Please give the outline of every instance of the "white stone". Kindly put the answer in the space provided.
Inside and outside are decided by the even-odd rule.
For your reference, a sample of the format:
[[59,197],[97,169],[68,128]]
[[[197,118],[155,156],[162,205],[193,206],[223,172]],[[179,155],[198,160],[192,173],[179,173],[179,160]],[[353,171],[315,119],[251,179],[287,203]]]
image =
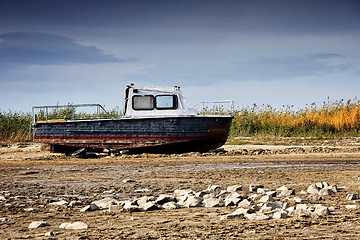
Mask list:
[[232,214],[247,214],[255,212],[254,211],[250,209],[240,208],[236,209]]
[[233,192],[227,196],[224,201],[225,202],[225,206],[235,206],[242,200],[242,196],[238,193],[237,192]]
[[[216,196],[217,195],[213,192],[209,193],[203,196],[202,198],[204,199],[211,198],[215,198]],[[197,195],[196,195],[196,197],[201,197]]]
[[298,198],[300,197],[295,197],[294,199],[296,203],[304,203],[310,201],[308,199]]
[[283,202],[282,208],[285,209],[289,208],[290,207],[289,203],[285,202],[284,204]]
[[66,229],[76,230],[87,229],[88,227],[88,225],[82,222],[76,222],[72,223],[62,223],[59,227],[59,228]]
[[232,193],[233,192],[229,192],[225,190],[221,190],[223,191],[219,191],[221,192],[219,193],[214,197],[219,198],[223,198]]
[[139,198],[138,197],[137,201],[136,201],[138,205],[140,205],[148,202],[155,201],[156,199],[155,197],[151,196],[144,196]]
[[72,224],[70,223],[63,223],[61,224],[60,224],[59,228],[64,229],[68,226]]
[[262,196],[262,195],[257,194],[253,194],[249,196],[248,199],[249,200],[253,202],[255,202],[259,200]]
[[174,202],[168,202],[164,204],[163,203],[162,208],[167,209],[176,209],[180,208],[180,206]]
[[273,209],[270,207],[262,206],[260,210],[261,213],[268,213],[272,211]]
[[221,222],[222,220],[231,219],[243,219],[244,217],[244,215],[242,214],[228,214],[226,215],[220,217]]
[[238,203],[238,207],[245,208],[249,208],[251,204],[251,202],[246,199],[242,200],[242,201]]
[[258,188],[256,192],[259,194],[265,194],[266,192],[273,191],[271,189],[259,188]]
[[248,210],[248,213],[254,213],[258,211],[259,211],[261,206],[255,205],[251,206]]
[[146,202],[148,203],[144,203],[138,206],[140,207],[137,207],[143,211],[147,211],[158,210],[159,208],[155,202]]
[[269,191],[265,193],[265,194],[269,196],[276,197],[277,193],[276,191]]
[[312,184],[307,188],[307,192],[310,194],[319,194],[320,189],[316,184]]
[[329,215],[330,212],[328,208],[319,204],[315,206],[315,208],[314,213],[318,215],[319,216],[324,216]]
[[92,204],[86,206],[80,210],[80,212],[93,211],[101,209],[97,206],[98,205],[92,203]]
[[322,198],[319,194],[311,194],[308,198],[309,201],[312,202],[316,202],[323,199]]
[[185,208],[185,203],[188,198],[188,196],[179,196],[181,197],[177,197],[177,204],[181,205],[179,206],[184,206]]
[[299,193],[300,195],[304,195],[307,194],[307,191],[301,190]]
[[220,207],[220,200],[217,198],[205,198],[207,199],[203,199],[204,208],[205,207]]
[[251,214],[244,214],[244,217],[250,220],[256,221],[257,220],[268,220],[269,218],[269,217],[261,213],[255,213]]
[[148,189],[137,189],[133,192],[138,193],[150,192],[150,190]]
[[30,224],[28,227],[30,229],[38,228],[41,227],[50,226],[50,224],[46,222],[36,221],[35,221],[31,223]]
[[71,200],[68,206],[71,207],[75,206],[82,205],[82,202],[78,200],[73,200],[72,202]]
[[24,208],[23,211],[28,212],[32,212],[36,210],[33,208]]
[[328,188],[324,188],[320,190],[319,193],[320,196],[330,196],[334,194],[334,191],[331,189]]
[[308,205],[306,204],[297,204],[296,207],[297,210],[302,209],[307,209],[308,207]]
[[186,200],[184,204],[185,207],[200,207],[202,205],[202,201],[201,198],[199,198],[195,196],[189,196]]
[[241,209],[243,208],[235,210],[233,213],[232,213],[221,217],[220,220],[229,219],[242,219],[244,218],[244,214],[248,212],[248,209]]
[[228,186],[227,189],[228,192],[233,192],[242,191],[242,186],[240,185],[231,185],[233,186]]
[[328,208],[330,212],[333,212],[337,209],[333,206],[332,206]]
[[291,207],[285,208],[285,210],[289,213],[294,211],[295,209],[295,207],[293,206]]
[[47,232],[43,235],[46,237],[49,237],[54,236],[54,233],[50,231],[51,232]]
[[280,187],[275,190],[281,192],[287,190],[291,190],[291,188],[289,188],[284,185]]
[[324,187],[323,182],[318,182],[320,183],[315,183],[315,186],[319,188],[320,189],[324,188],[325,186]]
[[359,206],[355,205],[346,205],[345,208],[351,210],[355,210],[359,208]]
[[139,206],[137,205],[137,201],[123,201],[123,206],[122,204],[123,209],[131,212],[135,211],[139,211]]
[[63,206],[68,204],[68,202],[64,200],[59,201],[50,203],[48,204],[50,205],[59,206]]
[[222,189],[220,185],[211,185],[206,189],[209,191],[213,191],[214,192],[218,191],[218,192],[222,190],[220,189]]
[[276,219],[280,219],[287,218],[288,216],[288,212],[282,209],[278,211],[277,211],[273,214],[273,218]]
[[346,199],[349,200],[355,200],[359,199],[359,197],[357,193],[349,193],[348,195],[347,193]]
[[195,193],[193,190],[189,189],[185,190],[176,190],[174,191],[174,195],[177,197],[183,196],[187,196],[194,195]]
[[121,182],[126,183],[135,183],[136,181],[137,180],[129,179],[125,179]]
[[332,190],[332,191],[336,193],[337,191],[338,193],[338,190],[337,185],[334,185],[327,187]]
[[100,209],[107,209],[111,206],[109,205],[117,205],[118,203],[118,201],[113,198],[108,197],[110,198],[100,199],[102,200],[93,201],[92,204],[94,204]]
[[282,191],[281,192],[279,195],[279,197],[288,197],[288,196],[296,194],[295,193],[295,191],[291,189],[287,189]]
[[266,195],[262,197],[257,201],[261,203],[272,202],[274,201],[273,197]]

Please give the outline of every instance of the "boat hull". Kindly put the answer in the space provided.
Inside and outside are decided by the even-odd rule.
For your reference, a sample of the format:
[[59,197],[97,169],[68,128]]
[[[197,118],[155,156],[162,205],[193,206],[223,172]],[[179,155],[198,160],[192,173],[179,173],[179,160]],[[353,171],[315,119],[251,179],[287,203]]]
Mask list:
[[226,142],[228,135],[232,118],[231,116],[195,116],[191,117],[174,117],[152,118],[131,118],[109,119],[76,120],[64,122],[51,122],[37,123],[34,128],[34,141],[37,142],[50,144],[59,149],[67,150],[80,148],[103,149],[112,149],[127,150],[135,152],[179,153],[192,151],[205,152],[220,147]]

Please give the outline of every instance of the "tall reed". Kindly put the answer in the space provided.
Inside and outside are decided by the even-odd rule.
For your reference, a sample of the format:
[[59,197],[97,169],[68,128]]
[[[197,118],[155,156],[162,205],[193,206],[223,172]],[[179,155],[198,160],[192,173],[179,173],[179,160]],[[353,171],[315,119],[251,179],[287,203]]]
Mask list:
[[0,142],[4,143],[9,142],[18,142],[27,141],[31,140],[30,133],[30,129],[31,115],[30,113],[14,112],[11,111],[7,112],[1,112],[0,110]]
[[342,100],[333,102],[328,101],[319,106],[314,103],[296,111],[291,106],[284,107],[278,110],[268,105],[257,106],[255,104],[251,107],[247,107],[237,111],[231,129],[232,136],[243,135],[247,136],[256,134],[261,135],[292,136],[314,136],[330,135],[334,136],[343,135],[358,135],[360,128],[360,101],[356,99],[346,101]]
[[[255,105],[237,110],[230,131],[231,136],[252,136],[256,135],[260,136],[309,137],[318,137],[355,136],[359,136],[360,132],[360,101],[356,99],[347,101],[341,100],[333,102],[328,100],[320,105],[313,104],[309,105],[302,109],[296,110],[289,106],[285,106],[279,110],[269,105],[265,105],[259,106]],[[16,112],[4,112],[0,111],[0,142],[4,143],[9,142],[22,142],[31,140],[30,124],[32,119],[30,113]],[[109,112],[111,117],[117,117],[121,116],[121,112],[117,107]],[[79,116],[83,115],[80,112]],[[39,118],[42,118],[40,113]]]

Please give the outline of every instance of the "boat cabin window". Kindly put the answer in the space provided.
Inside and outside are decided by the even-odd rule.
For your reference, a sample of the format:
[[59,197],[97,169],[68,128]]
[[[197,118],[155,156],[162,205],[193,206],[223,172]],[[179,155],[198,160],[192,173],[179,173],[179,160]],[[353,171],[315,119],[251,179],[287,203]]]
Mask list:
[[142,95],[137,95],[133,96],[133,109],[136,110],[153,110],[154,108],[154,96],[150,95],[140,96]]
[[156,109],[162,110],[169,109],[177,109],[177,96],[175,95],[157,95],[155,99],[156,105]]

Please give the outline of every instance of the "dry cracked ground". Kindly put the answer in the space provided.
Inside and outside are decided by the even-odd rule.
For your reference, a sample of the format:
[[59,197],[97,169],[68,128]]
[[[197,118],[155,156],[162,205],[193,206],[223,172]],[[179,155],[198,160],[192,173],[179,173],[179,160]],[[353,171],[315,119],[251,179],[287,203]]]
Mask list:
[[[296,142],[297,146],[273,145],[253,145],[225,146],[225,151],[210,154],[148,155],[103,156],[99,158],[87,159],[72,158],[42,150],[40,145],[22,145],[2,146],[0,150],[0,239],[358,239],[360,235],[360,203],[357,196],[360,190],[360,139],[347,139],[342,141],[301,143]],[[67,229],[65,223],[83,222],[79,229]],[[106,205],[98,204],[99,210],[89,211],[94,206],[93,201],[105,199]],[[30,228],[38,221],[45,226]],[[250,189],[250,185],[261,185],[258,190]],[[174,209],[168,209],[164,207],[165,202]],[[322,189],[327,189],[325,194],[318,194]],[[242,186],[229,190],[228,186]],[[316,212],[320,205],[324,211]],[[186,202],[191,198],[195,203]]]

